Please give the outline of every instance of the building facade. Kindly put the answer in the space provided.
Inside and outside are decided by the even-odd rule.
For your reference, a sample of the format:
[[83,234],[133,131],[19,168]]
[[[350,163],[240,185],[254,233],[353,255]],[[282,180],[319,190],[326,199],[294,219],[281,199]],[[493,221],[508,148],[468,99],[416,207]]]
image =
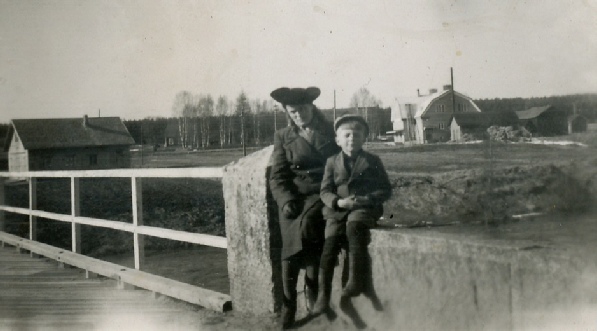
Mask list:
[[16,119],[12,121],[4,148],[8,151],[8,159],[9,171],[67,170],[130,168],[130,155],[129,150],[134,141],[121,119],[116,117],[92,118],[85,117],[83,118],[51,119]]
[[452,120],[455,114],[475,113],[480,113],[481,111],[471,98],[463,94],[453,90],[450,85],[445,85],[443,91],[438,92],[438,89],[431,89],[427,95],[418,95],[417,97],[405,98],[397,98],[395,106],[392,109],[392,113],[391,117],[393,125],[393,133],[397,142],[423,144],[427,143],[444,142],[451,140],[451,126]]

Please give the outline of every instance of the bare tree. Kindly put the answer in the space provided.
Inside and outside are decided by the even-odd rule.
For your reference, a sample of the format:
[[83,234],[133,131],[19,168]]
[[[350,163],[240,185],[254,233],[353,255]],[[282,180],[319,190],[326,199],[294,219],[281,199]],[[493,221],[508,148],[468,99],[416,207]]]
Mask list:
[[255,99],[252,103],[253,103],[251,110],[253,117],[253,137],[256,145],[261,145],[261,128],[260,130],[261,124],[260,115],[265,111],[266,101],[261,102],[259,99]]
[[178,119],[178,121],[180,140],[183,147],[188,147],[188,141],[187,137],[188,133],[188,118],[192,115],[194,106],[193,105],[193,96],[190,92],[186,91],[180,91],[175,97],[172,109],[172,115]]
[[210,143],[209,140],[210,132],[209,119],[213,113],[214,103],[213,99],[210,94],[205,95],[200,95],[197,106],[198,111],[197,114],[200,120],[200,135],[201,147],[204,148],[209,147]]
[[247,97],[244,91],[242,91],[239,95],[236,100],[236,105],[235,109],[237,114],[241,115],[241,130],[240,137],[242,144],[246,146],[246,142],[245,140],[246,138],[244,124],[244,117],[247,113],[251,111],[251,108]]
[[224,96],[220,96],[217,101],[217,103],[214,109],[214,115],[218,117],[220,122],[219,129],[219,135],[220,147],[223,148],[226,142],[225,119],[229,111],[228,110],[229,106],[227,98]]
[[381,107],[382,104],[380,100],[371,94],[367,88],[363,87],[353,94],[350,103],[350,107],[358,107],[356,108],[365,107]]

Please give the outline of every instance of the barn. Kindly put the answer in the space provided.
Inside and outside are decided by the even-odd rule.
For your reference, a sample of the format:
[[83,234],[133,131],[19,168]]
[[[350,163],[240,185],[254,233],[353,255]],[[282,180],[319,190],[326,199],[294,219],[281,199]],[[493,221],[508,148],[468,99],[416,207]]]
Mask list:
[[515,112],[519,120],[519,125],[526,128],[529,132],[535,136],[552,136],[566,134],[568,130],[567,124],[568,120],[565,111],[560,110],[550,105],[537,107]]
[[85,116],[81,118],[39,119],[15,119],[11,122],[4,148],[8,153],[9,171],[67,170],[130,168],[130,155],[129,150],[134,141],[121,119],[117,117],[104,117],[92,118]]
[[575,114],[568,117],[568,133],[574,133],[583,132],[587,131],[588,125],[587,119],[583,116],[578,114]]
[[459,92],[453,90],[450,85],[445,85],[443,91],[438,92],[438,89],[430,89],[429,94],[425,95],[418,94],[418,97],[405,97],[397,98],[397,104],[392,109],[391,119],[393,123],[393,133],[398,134],[406,142],[410,142],[421,144],[439,142],[445,142],[451,140],[451,129],[450,127],[454,114],[475,113],[480,113],[481,111],[471,98]]

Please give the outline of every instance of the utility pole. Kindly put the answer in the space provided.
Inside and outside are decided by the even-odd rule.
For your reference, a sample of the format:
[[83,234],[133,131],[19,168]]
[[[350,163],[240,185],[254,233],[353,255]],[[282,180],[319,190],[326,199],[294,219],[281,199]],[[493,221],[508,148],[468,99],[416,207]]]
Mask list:
[[278,109],[277,105],[274,105],[274,126],[276,132],[277,130],[277,107]]
[[246,141],[245,137],[244,118],[244,106],[245,105],[241,106],[241,137],[243,149],[243,156],[246,156]]
[[143,122],[141,119],[141,142],[140,146],[141,158],[141,167],[143,167],[144,160],[143,153],[143,139],[144,141],[143,132]]
[[333,119],[335,122],[336,118],[336,91],[334,88],[334,97],[333,114]]
[[453,70],[452,66],[450,70],[451,72],[451,87],[452,105],[452,113],[454,114],[456,111],[456,107],[454,83]]

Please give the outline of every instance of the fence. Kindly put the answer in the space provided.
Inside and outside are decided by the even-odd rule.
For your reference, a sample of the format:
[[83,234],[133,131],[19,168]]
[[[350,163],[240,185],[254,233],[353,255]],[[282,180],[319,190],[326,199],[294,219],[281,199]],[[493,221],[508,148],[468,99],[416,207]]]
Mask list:
[[[222,168],[178,168],[176,169],[125,169],[103,170],[15,172],[0,172],[0,241],[28,250],[34,253],[54,258],[64,263],[79,267],[91,272],[117,279],[123,283],[147,289],[165,295],[217,310],[226,310],[231,308],[230,296],[141,271],[144,261],[144,236],[150,236],[190,243],[227,249],[227,239],[223,237],[147,226],[143,222],[143,207],[142,186],[143,178],[221,178],[223,173]],[[96,218],[80,216],[80,193],[79,178],[131,178],[132,224]],[[127,268],[104,261],[81,255],[81,225],[108,228],[133,234],[134,268]],[[69,215],[37,210],[37,178],[70,178],[71,214]],[[64,222],[71,223],[72,227],[71,233],[72,243],[71,252],[37,242],[36,230],[38,217]],[[6,178],[26,179],[29,186],[29,208],[6,206],[4,184]],[[5,211],[29,216],[29,240],[5,233]]]

